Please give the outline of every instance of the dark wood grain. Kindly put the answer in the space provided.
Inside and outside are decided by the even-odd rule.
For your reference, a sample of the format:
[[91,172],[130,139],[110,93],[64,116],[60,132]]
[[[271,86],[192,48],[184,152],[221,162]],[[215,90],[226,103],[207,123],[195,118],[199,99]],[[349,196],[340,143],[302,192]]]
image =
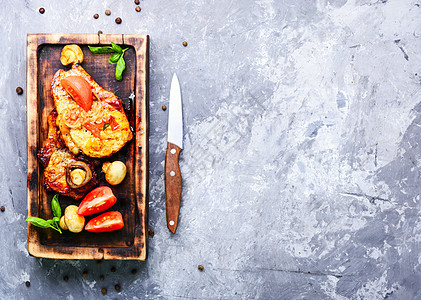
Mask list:
[[165,190],[166,208],[167,226],[172,233],[175,233],[177,228],[178,223],[178,219],[181,199],[182,181],[181,173],[179,165],[179,156],[182,149],[176,145],[169,142],[168,141],[167,146],[165,162]]
[[[58,69],[67,69],[59,61],[62,46],[72,43],[77,44],[82,48],[84,55],[82,66],[102,87],[113,92],[122,99],[126,113],[134,133],[134,138],[117,153],[105,160],[113,161],[118,159],[127,165],[127,175],[121,185],[111,187],[118,200],[113,209],[121,212],[126,226],[122,230],[106,233],[96,234],[84,231],[78,235],[66,231],[61,235],[55,231],[43,229],[28,225],[28,249],[30,254],[37,257],[83,259],[124,259],[145,260],[147,244],[148,170],[148,127],[149,123],[148,100],[148,61],[149,41],[148,36],[142,35],[53,34],[28,34],[27,45],[27,103],[28,167],[28,216],[52,218],[51,203],[52,193],[47,193],[42,184],[43,170],[37,159],[36,154],[46,139],[47,117],[54,105],[50,89],[51,78]],[[125,55],[126,66],[122,81],[115,80],[115,66],[108,63],[109,54],[92,54],[86,45],[99,45],[110,44],[111,41],[129,48]],[[59,197],[62,210],[69,204],[79,205],[79,201],[64,197]],[[101,185],[107,185],[103,174],[100,173]],[[137,96],[133,101],[128,97],[133,93]]]

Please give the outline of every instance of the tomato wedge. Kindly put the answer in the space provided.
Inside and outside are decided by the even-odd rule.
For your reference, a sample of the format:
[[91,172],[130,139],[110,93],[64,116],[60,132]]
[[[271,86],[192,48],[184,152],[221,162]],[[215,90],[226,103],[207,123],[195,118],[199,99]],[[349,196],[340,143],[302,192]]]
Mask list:
[[88,222],[85,227],[85,230],[92,232],[107,232],[111,231],[118,230],[124,227],[124,224],[122,216],[120,212],[116,211],[112,211],[101,214]]
[[80,204],[77,213],[82,216],[94,214],[105,211],[111,207],[116,203],[117,199],[114,195],[111,189],[107,186],[103,186],[96,188],[87,194]]
[[83,77],[79,76],[69,76],[61,80],[61,84],[66,90],[77,104],[82,107],[85,111],[89,111],[92,105],[93,99],[91,86]]

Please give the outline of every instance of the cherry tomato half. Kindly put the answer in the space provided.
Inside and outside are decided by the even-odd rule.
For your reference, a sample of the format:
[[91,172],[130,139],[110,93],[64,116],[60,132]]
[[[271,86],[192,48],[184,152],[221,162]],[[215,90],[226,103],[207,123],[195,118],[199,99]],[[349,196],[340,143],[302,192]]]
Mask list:
[[110,208],[116,203],[117,199],[110,188],[106,186],[102,186],[97,188],[96,188],[87,194],[80,204],[77,213],[82,216],[94,214],[102,212]]
[[85,230],[92,232],[107,232],[111,231],[118,230],[124,227],[124,224],[122,216],[120,212],[116,211],[112,211],[101,214],[88,222],[85,227]]
[[93,99],[91,86],[83,77],[79,76],[69,76],[62,79],[61,84],[66,90],[77,104],[82,107],[85,111],[89,111],[92,105]]

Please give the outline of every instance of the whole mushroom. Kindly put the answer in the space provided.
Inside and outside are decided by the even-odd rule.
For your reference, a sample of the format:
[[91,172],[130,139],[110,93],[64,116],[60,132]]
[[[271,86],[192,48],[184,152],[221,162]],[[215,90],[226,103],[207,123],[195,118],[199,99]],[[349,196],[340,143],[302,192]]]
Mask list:
[[77,233],[81,232],[83,229],[85,224],[85,220],[84,216],[81,216],[77,214],[78,207],[75,205],[71,205],[65,208],[64,219],[65,224],[70,232]]
[[112,185],[117,185],[121,183],[124,179],[126,175],[127,171],[126,165],[123,162],[119,161],[115,161],[111,163],[106,161],[103,165],[102,169],[105,174],[105,178],[108,183]]
[[60,60],[63,65],[66,65],[78,63],[82,63],[84,59],[83,53],[81,49],[78,45],[72,44],[71,45],[67,45],[63,47],[61,54]]

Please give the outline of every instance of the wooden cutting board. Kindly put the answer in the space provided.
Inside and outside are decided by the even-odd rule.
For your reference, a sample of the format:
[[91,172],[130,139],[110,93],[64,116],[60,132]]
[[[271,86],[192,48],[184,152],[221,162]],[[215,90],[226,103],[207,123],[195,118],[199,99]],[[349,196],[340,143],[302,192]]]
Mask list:
[[[48,219],[52,219],[51,200],[54,193],[47,193],[42,183],[43,169],[37,158],[37,152],[42,147],[47,136],[47,117],[54,107],[50,86],[54,73],[59,69],[69,69],[60,64],[61,49],[67,44],[78,44],[84,52],[84,61],[81,65],[92,77],[100,85],[105,89],[113,92],[122,99],[134,136],[120,151],[104,161],[120,160],[126,163],[128,173],[122,184],[111,187],[118,201],[111,209],[122,212],[125,225],[122,230],[105,233],[92,233],[85,231],[77,234],[66,231],[61,234],[54,230],[38,228],[28,223],[28,251],[32,256],[59,259],[91,259],[146,260],[147,250],[148,173],[149,98],[148,89],[149,63],[149,37],[145,35],[70,34],[54,34],[32,33],[27,35],[27,173],[28,177],[27,192],[28,215]],[[111,41],[129,48],[125,54],[126,69],[120,82],[115,79],[115,66],[108,63],[109,54],[94,54],[89,51],[88,46],[109,45]],[[59,199],[62,211],[70,204],[79,205],[80,202],[60,195]],[[104,174],[100,173],[101,185],[107,185]],[[97,215],[85,217],[87,222]],[[133,93],[135,98],[129,97]]]

